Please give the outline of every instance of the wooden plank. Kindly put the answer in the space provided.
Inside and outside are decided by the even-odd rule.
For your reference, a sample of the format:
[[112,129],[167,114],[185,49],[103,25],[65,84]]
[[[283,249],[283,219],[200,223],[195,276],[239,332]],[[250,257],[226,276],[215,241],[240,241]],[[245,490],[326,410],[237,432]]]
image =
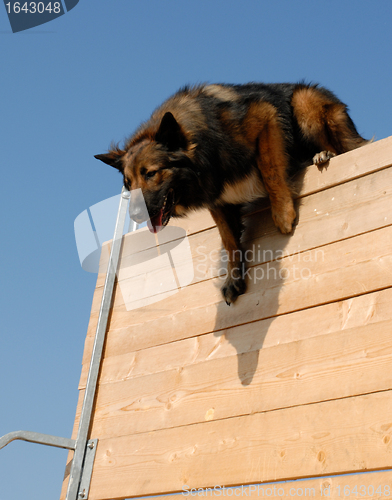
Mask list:
[[261,412],[392,389],[392,320],[382,322],[251,352],[208,361],[129,380],[100,385],[98,392],[91,435],[105,438],[140,433]]
[[[214,485],[213,491],[200,488],[189,488],[188,485],[184,485],[181,493],[157,496],[155,500],[181,500],[185,498],[243,497],[257,498],[270,497],[280,500],[285,500],[289,497],[300,498],[306,497],[325,500],[326,496],[329,500],[337,500],[343,498],[360,498],[366,500],[377,500],[381,498],[390,498],[392,489],[392,474],[390,470],[381,471],[321,477],[304,480],[298,480],[283,482],[273,482],[234,486]],[[60,500],[65,500],[65,492],[61,495]]]
[[252,483],[384,468],[392,467],[392,448],[391,444],[392,424],[392,395],[389,391],[369,395],[303,406],[206,423],[99,441],[90,491],[90,500],[97,500],[181,491],[184,485],[191,487],[202,487]]
[[267,257],[254,262],[261,263],[271,260],[270,255],[276,258],[301,252],[383,227],[391,223],[391,218],[384,208],[392,203],[392,167],[384,170],[309,196],[300,200],[297,207],[299,221],[293,235],[289,237],[280,234],[273,224],[269,212],[265,210],[246,219],[247,228],[243,237],[249,249],[249,240],[254,246],[260,245],[260,249],[269,249],[261,253],[261,257]]
[[284,482],[279,482],[227,487],[218,490],[219,484],[214,491],[184,488],[180,495],[161,495],[158,500],[178,500],[186,498],[243,497],[257,498],[270,497],[279,500],[285,500],[289,497],[299,498],[308,497],[323,500],[327,499],[336,500],[343,498],[362,498],[368,500],[374,500],[382,498],[390,499],[392,488],[392,472],[389,470],[366,473],[341,475]]
[[[127,311],[122,304],[114,308],[111,318],[111,330],[126,328],[134,345],[139,349],[223,329],[261,319],[275,316],[355,296],[389,287],[392,282],[392,258],[390,251],[392,240],[392,229],[388,227],[373,232],[325,246],[308,261],[304,262],[302,253],[278,261],[253,268],[251,278],[248,282],[248,292],[240,297],[232,308],[222,302],[219,289],[220,280],[216,279],[196,284],[184,289],[178,294],[149,307],[134,311]],[[178,300],[184,305],[178,310]]]
[[107,270],[110,255],[112,242],[110,241],[102,244],[99,266],[97,277],[96,288],[101,287],[103,287],[105,281]]
[[378,171],[392,164],[392,136],[370,144],[331,159],[326,169],[322,170],[321,175],[318,175],[315,168],[310,167],[303,171],[303,180],[299,179],[297,181],[302,194],[309,194],[357,178],[361,177],[370,173]]
[[[392,319],[392,288],[328,304],[242,325],[224,330],[218,334],[212,333],[135,351],[132,338],[123,330],[116,330],[114,334],[110,334],[105,349],[105,354],[99,380],[101,384],[134,378],[203,362],[209,360],[245,353],[338,331]],[[83,361],[83,367],[79,386],[80,390],[85,387],[93,339],[88,336]]]
[[[182,495],[161,495],[159,500],[181,500],[183,497],[194,498],[217,496],[265,497],[269,496],[283,500],[288,496],[293,497],[307,497],[316,498],[326,497],[331,499],[350,498],[359,498],[375,500],[382,497],[389,498],[392,493],[392,472],[390,470],[372,472],[340,475],[285,482],[263,483],[255,485],[241,486],[241,495],[236,492],[227,491],[223,492],[216,491],[216,494],[212,494],[208,491],[201,492],[191,491],[190,485],[183,485],[181,491]],[[73,452],[70,452],[67,461],[66,471],[61,492],[60,500],[64,500],[68,483],[69,471],[69,461],[71,460]],[[226,487],[232,483],[225,484],[217,484],[213,487]],[[281,495],[281,488],[284,487],[284,495]],[[269,486],[273,491],[268,490]],[[200,489],[194,486],[194,489]]]

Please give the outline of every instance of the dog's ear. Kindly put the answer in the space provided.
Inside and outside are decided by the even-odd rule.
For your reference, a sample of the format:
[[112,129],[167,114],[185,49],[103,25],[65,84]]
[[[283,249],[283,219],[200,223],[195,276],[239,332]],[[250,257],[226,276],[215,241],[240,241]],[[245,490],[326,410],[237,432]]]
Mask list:
[[179,149],[185,149],[187,145],[187,140],[180,126],[176,120],[171,112],[166,112],[162,119],[158,130],[155,137],[155,140],[160,143],[167,147],[169,151],[175,151]]
[[110,153],[95,155],[94,157],[99,160],[117,169],[122,172],[123,170],[122,158],[125,152],[121,150],[117,150],[115,149],[110,151],[108,152]]

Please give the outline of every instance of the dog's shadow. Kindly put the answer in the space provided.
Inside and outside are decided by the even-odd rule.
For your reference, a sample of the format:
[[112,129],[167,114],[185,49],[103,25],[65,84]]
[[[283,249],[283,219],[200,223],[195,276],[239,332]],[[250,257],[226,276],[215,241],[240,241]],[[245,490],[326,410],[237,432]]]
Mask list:
[[[230,343],[236,350],[238,359],[238,377],[244,387],[250,385],[258,367],[259,355],[271,326],[279,313],[279,296],[287,276],[287,270],[284,262],[285,248],[297,229],[300,200],[296,199],[295,204],[297,216],[293,231],[290,235],[284,235],[274,226],[269,205],[265,199],[244,208],[244,221],[245,229],[242,236],[242,243],[247,269],[247,291],[233,304],[229,306],[223,301],[218,305],[214,331],[216,337],[224,336],[226,341]],[[295,189],[298,194],[302,186],[304,176],[301,174],[295,178]],[[222,280],[218,280],[220,287],[225,279],[222,275]],[[222,262],[218,264],[222,267],[226,264]]]

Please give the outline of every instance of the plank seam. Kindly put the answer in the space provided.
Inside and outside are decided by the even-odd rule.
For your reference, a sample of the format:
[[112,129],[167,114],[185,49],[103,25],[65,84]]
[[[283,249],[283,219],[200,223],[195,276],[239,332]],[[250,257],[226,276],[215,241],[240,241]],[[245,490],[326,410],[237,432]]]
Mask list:
[[163,432],[175,429],[185,428],[189,428],[193,426],[208,425],[216,424],[218,422],[222,422],[240,418],[241,419],[255,415],[272,414],[276,412],[287,411],[296,408],[305,407],[307,408],[311,406],[327,404],[336,401],[351,400],[362,397],[375,394],[391,393],[391,401],[392,399],[392,386],[391,388],[366,392],[354,395],[340,397],[336,398],[328,399],[306,403],[296,404],[285,407],[280,407],[264,411],[256,411],[248,413],[239,414],[222,418],[218,418],[208,421],[195,422],[178,425],[171,427],[165,427],[153,430],[138,432],[131,434],[125,434],[103,438],[91,435],[89,439],[93,439],[96,437],[103,440],[108,439],[120,439],[126,437],[149,435],[153,432]]
[[[249,324],[251,324],[270,319],[291,314],[309,309],[313,309],[319,307],[343,301],[351,298],[358,297],[385,290],[392,289],[392,284],[391,286],[383,287],[354,295],[336,299],[328,302],[322,303],[285,312],[275,315],[267,316],[253,320],[246,321],[242,323],[234,324],[228,327],[225,327],[214,330],[208,331],[201,334],[189,337],[185,337],[168,342],[153,344],[155,345],[147,348],[136,349],[133,351],[129,351],[129,353],[142,351],[149,348],[165,345],[169,345],[176,342],[191,338],[201,337],[212,333],[219,332],[227,330]],[[115,334],[115,332],[124,330],[124,327],[114,329],[110,329],[111,334]],[[132,324],[132,326],[136,326],[140,325],[142,327],[144,323],[139,323],[137,324]]]

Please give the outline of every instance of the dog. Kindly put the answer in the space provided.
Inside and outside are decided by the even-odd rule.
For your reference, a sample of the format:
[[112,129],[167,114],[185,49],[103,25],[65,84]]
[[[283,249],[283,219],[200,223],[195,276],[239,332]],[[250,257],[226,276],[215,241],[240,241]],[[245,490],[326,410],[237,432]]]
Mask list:
[[140,194],[131,197],[130,217],[138,223],[149,220],[149,230],[156,232],[166,225],[172,217],[182,217],[191,210],[205,208],[209,210],[217,226],[228,255],[227,277],[221,289],[225,301],[229,305],[245,292],[244,266],[240,240],[242,231],[241,206],[265,195],[269,197],[273,221],[282,233],[291,234],[296,216],[289,179],[301,167],[312,164],[323,166],[333,157],[369,143],[359,135],[345,105],[330,91],[315,84],[291,83],[273,84],[250,83],[241,85],[227,84],[209,84],[183,87],[155,110],[149,120],[142,124],[123,146],[112,146],[107,154],[95,155],[96,158],[115,168],[123,174],[125,187]]

